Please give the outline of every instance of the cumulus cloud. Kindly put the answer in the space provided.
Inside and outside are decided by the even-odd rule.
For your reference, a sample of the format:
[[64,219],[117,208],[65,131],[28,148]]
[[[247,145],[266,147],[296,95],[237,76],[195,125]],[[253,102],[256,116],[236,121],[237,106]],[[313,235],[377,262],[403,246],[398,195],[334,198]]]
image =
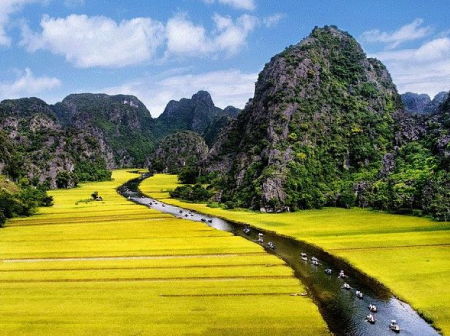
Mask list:
[[7,46],[11,46],[11,38],[7,34],[5,29],[10,20],[10,16],[15,13],[20,11],[24,6],[28,4],[41,2],[44,0],[1,0],[0,3],[0,45]]
[[[236,9],[252,11],[256,8],[255,1],[253,0],[217,0],[217,2],[226,5],[228,5]],[[216,2],[216,0],[203,0],[203,2],[210,4]]]
[[390,72],[397,87],[400,92],[406,92],[408,91],[420,93],[426,93],[432,96],[441,91],[450,91],[450,38],[446,37],[442,37],[427,42],[415,49],[407,49],[391,51],[386,51],[374,54],[373,56],[381,60],[387,67]]
[[71,15],[65,18],[52,18],[44,16],[40,24],[43,32],[33,33],[28,29],[24,29],[21,43],[31,52],[41,49],[50,50],[52,53],[65,56],[66,60],[80,68],[97,67],[122,67],[140,63],[153,57],[157,48],[164,42],[164,28],[162,24],[149,18],[136,18],[129,20],[124,20],[118,24],[111,19],[100,16],[89,17],[85,15]]
[[254,93],[254,87],[258,74],[256,73],[244,73],[239,70],[233,69],[196,74],[171,74],[154,81],[150,78],[142,78],[117,87],[104,88],[103,91],[109,94],[117,94],[121,93],[134,95],[141,99],[150,111],[153,117],[159,116],[164,110],[167,104],[171,100],[178,100],[182,98],[190,98],[192,95],[200,90],[205,90],[210,93],[216,106],[223,108],[229,105],[232,105],[239,108],[243,108],[249,99],[253,97]]
[[215,30],[208,34],[203,26],[196,25],[189,20],[184,14],[179,14],[169,20],[166,27],[167,49],[166,56],[197,56],[214,55],[218,53],[224,53],[229,56],[236,54],[240,48],[244,47],[249,33],[254,30],[258,23],[258,18],[246,14],[241,16],[235,22],[228,16],[222,16],[214,13],[213,20],[215,24]]
[[411,23],[403,26],[397,30],[393,32],[383,32],[377,29],[368,31],[363,33],[361,37],[362,41],[372,43],[377,42],[386,43],[388,49],[393,49],[397,47],[401,44],[405,42],[420,39],[426,36],[431,33],[432,29],[429,27],[422,27],[423,21],[422,19],[416,19]]
[[44,76],[36,77],[29,68],[26,68],[24,72],[19,75],[21,76],[13,82],[0,82],[0,99],[11,99],[15,98],[28,97],[40,93],[44,91],[53,89],[57,88],[61,86],[61,81],[56,78]]

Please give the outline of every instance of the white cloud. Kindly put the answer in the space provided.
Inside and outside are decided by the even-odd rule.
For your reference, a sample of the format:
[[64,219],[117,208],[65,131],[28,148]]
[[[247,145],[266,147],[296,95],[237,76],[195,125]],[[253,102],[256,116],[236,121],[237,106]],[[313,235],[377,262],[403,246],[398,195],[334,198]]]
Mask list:
[[[217,2],[222,3],[220,4],[228,5],[236,9],[238,9],[252,11],[256,8],[255,1],[253,0],[217,0]],[[203,0],[203,2],[210,4],[215,2],[216,0]]]
[[108,18],[99,16],[91,17],[84,15],[71,15],[65,18],[52,18],[45,16],[41,21],[42,33],[32,33],[27,29],[23,29],[23,39],[21,43],[31,52],[41,49],[49,50],[55,54],[64,55],[67,61],[80,68],[98,67],[122,67],[140,63],[151,59],[159,46],[163,43],[164,33],[164,28],[162,24],[149,18],[135,18],[131,20],[124,20],[119,24]]
[[116,87],[105,88],[103,91],[109,94],[131,94],[141,99],[150,111],[153,117],[159,116],[163,111],[167,104],[171,100],[178,100],[182,98],[189,98],[194,94],[200,90],[207,90],[211,95],[215,105],[222,108],[231,105],[239,108],[243,108],[249,99],[253,97],[254,93],[254,87],[258,74],[256,73],[244,73],[239,70],[233,69],[197,74],[170,74],[165,77],[155,81],[148,78],[144,78]]
[[1,0],[0,3],[0,45],[7,46],[11,46],[11,39],[6,33],[5,29],[10,20],[10,16],[15,13],[21,11],[24,6],[28,4],[34,3],[43,2],[43,0]]
[[29,97],[47,90],[55,89],[61,86],[61,81],[56,78],[43,76],[41,77],[35,77],[29,68],[26,68],[24,72],[19,75],[21,76],[11,83],[0,82],[0,99],[9,99],[25,97]]
[[258,18],[246,14],[239,17],[235,22],[228,16],[223,16],[216,14],[212,17],[215,24],[215,30],[208,34],[203,26],[198,26],[187,19],[186,15],[181,14],[174,17],[169,20],[166,27],[167,47],[166,56],[173,56],[178,57],[215,55],[219,53],[226,53],[227,56],[231,56],[237,53],[239,49],[245,46],[248,35],[258,25]]
[[406,92],[408,91],[420,93],[426,93],[432,96],[441,91],[450,91],[450,38],[444,37],[432,40],[422,45],[416,49],[407,49],[392,51],[385,51],[372,55],[382,61],[387,67],[393,78],[394,82],[397,86],[399,92]]
[[180,14],[168,20],[166,28],[167,48],[167,52],[171,54],[189,56],[208,53],[210,50],[210,42],[207,40],[205,28],[201,26],[197,26],[186,18],[186,16]]
[[405,42],[420,39],[428,35],[433,30],[429,27],[422,27],[423,21],[422,19],[416,19],[411,23],[406,25],[395,31],[390,33],[381,31],[377,29],[368,31],[363,33],[361,37],[362,41],[369,42],[369,43],[378,42],[386,43],[389,50],[397,47],[401,44]]
[[275,14],[267,17],[264,17],[262,20],[263,24],[268,28],[270,28],[276,26],[285,16],[285,14],[279,13]]

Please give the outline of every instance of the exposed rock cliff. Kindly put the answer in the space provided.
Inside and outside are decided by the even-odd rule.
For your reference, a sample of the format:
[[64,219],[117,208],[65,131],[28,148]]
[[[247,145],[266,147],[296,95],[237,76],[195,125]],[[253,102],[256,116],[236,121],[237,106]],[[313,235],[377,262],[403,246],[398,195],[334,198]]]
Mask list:
[[151,158],[149,164],[149,169],[152,171],[174,173],[179,173],[182,168],[190,166],[191,167],[198,167],[199,164],[206,159],[208,152],[208,147],[202,137],[196,133],[191,131],[180,131],[167,136],[158,146]]
[[133,96],[121,95],[111,96],[104,94],[86,94],[71,94],[60,103],[57,103],[54,107],[55,114],[63,124],[89,133],[98,139],[109,168],[142,166],[153,148],[155,142],[154,129],[154,121],[151,117],[150,113],[141,101]]
[[200,91],[193,95],[191,99],[184,98],[179,101],[170,101],[167,105],[164,111],[157,119],[157,130],[158,136],[165,136],[176,131],[187,130],[193,131],[203,136],[208,145],[212,145],[223,127],[236,117],[240,110],[231,106],[227,107],[223,110],[215,106],[209,93],[205,91]]
[[33,185],[45,184],[49,187],[69,187],[74,186],[79,178],[86,180],[93,180],[98,177],[92,175],[93,166],[102,174],[106,173],[106,167],[98,141],[83,130],[79,131],[63,127],[57,120],[50,106],[38,98],[25,98],[27,99],[7,100],[0,102],[0,126],[2,130],[2,140],[4,147],[0,154],[2,173],[6,174],[15,179],[24,176],[28,177]]

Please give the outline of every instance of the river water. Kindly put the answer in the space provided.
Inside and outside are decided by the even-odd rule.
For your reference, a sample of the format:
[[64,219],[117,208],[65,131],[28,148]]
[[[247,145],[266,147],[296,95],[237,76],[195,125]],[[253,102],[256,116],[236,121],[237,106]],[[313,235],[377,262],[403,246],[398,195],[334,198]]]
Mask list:
[[[248,226],[197,213],[192,211],[169,205],[142,195],[138,189],[138,185],[142,179],[135,179],[119,188],[119,192],[130,200],[157,210],[183,219],[202,222],[219,230],[231,232],[263,246],[268,253],[275,254],[286,262],[294,271],[295,275],[304,285],[318,307],[331,332],[335,335],[350,336],[373,336],[392,335],[396,333],[388,328],[391,320],[396,320],[401,329],[400,334],[405,335],[427,336],[440,335],[407,304],[395,298],[388,289],[376,281],[359,272],[346,262],[308,244],[289,238]],[[366,317],[370,312],[368,308],[371,303],[377,307],[377,312],[372,314],[377,321],[373,324],[366,321]],[[362,298],[356,297],[356,291],[360,291],[364,294]],[[312,260],[313,256],[318,259],[318,265],[313,265]],[[341,270],[345,272],[346,278],[338,277]],[[307,254],[307,261],[300,257],[301,253]],[[275,249],[268,246],[269,241],[275,244]],[[343,288],[344,283],[350,285],[350,289]],[[330,269],[332,274],[326,274],[325,269]],[[244,228],[250,229],[245,234]],[[261,237],[264,242],[257,242]]]

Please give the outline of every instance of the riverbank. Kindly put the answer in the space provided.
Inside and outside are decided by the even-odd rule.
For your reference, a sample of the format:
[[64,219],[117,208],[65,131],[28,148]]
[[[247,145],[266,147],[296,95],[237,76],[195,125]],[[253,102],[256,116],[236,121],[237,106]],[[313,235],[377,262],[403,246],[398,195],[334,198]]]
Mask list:
[[341,209],[329,208],[321,210],[310,210],[293,213],[265,214],[247,211],[229,211],[218,208],[210,208],[203,204],[194,204],[177,201],[169,198],[167,190],[175,188],[177,183],[176,175],[156,175],[142,183],[141,190],[152,197],[161,199],[165,202],[215,216],[250,224],[304,241],[320,247],[334,255],[345,259],[363,272],[378,280],[389,288],[398,296],[411,304],[445,334],[450,334],[450,289],[447,285],[450,275],[450,223],[439,223],[423,218],[388,214],[360,209]]
[[[85,184],[75,189],[50,191],[56,204],[52,207],[40,209],[39,215],[12,220],[0,232],[0,290],[2,301],[0,327],[3,335],[162,335],[329,335],[328,330],[317,308],[310,298],[292,294],[302,293],[305,289],[282,260],[265,252],[261,247],[229,233],[210,228],[202,223],[180,220],[147,207],[134,204],[118,194],[115,188],[138,175],[123,171],[113,171],[113,181]],[[95,191],[103,198],[95,201],[89,198]]]

